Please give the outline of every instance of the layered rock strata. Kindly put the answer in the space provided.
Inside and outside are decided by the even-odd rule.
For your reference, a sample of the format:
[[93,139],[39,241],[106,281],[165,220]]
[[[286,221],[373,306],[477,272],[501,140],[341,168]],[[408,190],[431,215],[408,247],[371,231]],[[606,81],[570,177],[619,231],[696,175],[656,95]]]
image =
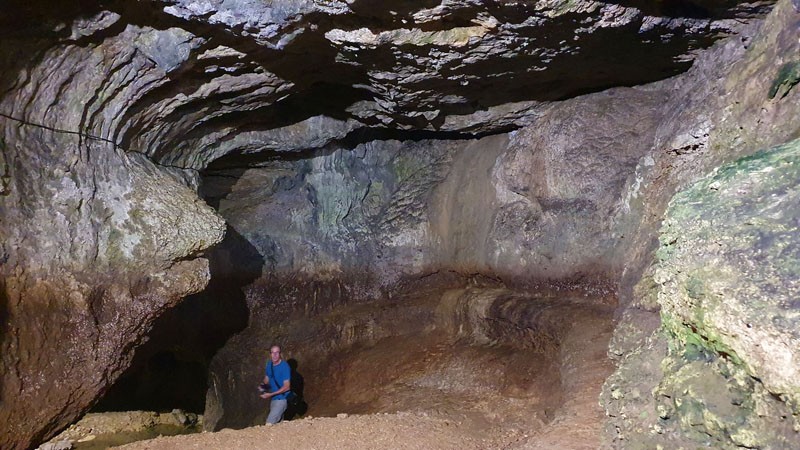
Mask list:
[[[285,343],[285,357],[297,367],[296,388],[304,394],[309,414],[368,413],[446,407],[435,403],[436,397],[451,398],[449,407],[487,417],[482,421],[506,432],[515,427],[531,435],[556,416],[566,416],[559,403],[578,397],[579,371],[597,360],[607,364],[597,372],[607,374],[611,368],[603,353],[612,324],[613,296],[607,293],[605,297],[579,290],[563,291],[558,295],[511,290],[496,280],[479,277],[465,279],[452,272],[413,282],[377,304],[346,305],[313,314],[276,317],[267,309],[256,309],[253,319],[261,325],[251,326],[234,337],[214,359],[204,427],[209,430],[263,424],[266,403],[254,394],[252,381],[263,374],[263,350],[276,340]],[[487,352],[486,366],[474,365],[446,349],[457,347]],[[573,344],[588,349],[581,359],[562,349]],[[576,342],[590,333],[603,344],[596,346]],[[501,409],[508,412],[502,425],[491,420]],[[597,424],[603,411],[596,407],[587,412]],[[487,442],[499,437],[487,431]],[[488,390],[496,393],[488,398],[480,394]],[[431,405],[425,405],[425,396],[431,396]],[[461,397],[463,404],[451,403]]]
[[9,181],[0,203],[3,220],[2,267],[2,407],[0,417],[4,424],[3,448],[29,447],[76,419],[128,365],[134,348],[145,337],[153,320],[188,294],[202,290],[208,281],[208,260],[198,257],[204,249],[221,240],[225,229],[222,220],[187,187],[139,155],[128,155],[108,143],[80,142],[81,137],[5,120],[0,123],[3,133],[2,149]]
[[[129,82],[138,76],[147,77],[145,68],[138,72],[134,63],[146,60],[132,48],[118,52],[122,37],[104,51],[74,44],[48,47],[44,40],[26,44],[13,39],[4,39],[3,96],[0,103],[0,166],[2,170],[0,272],[2,323],[2,376],[0,419],[5,425],[0,441],[2,448],[31,448],[65,427],[86,411],[130,363],[134,348],[144,340],[154,320],[187,295],[204,289],[209,277],[208,261],[201,257],[204,250],[222,240],[225,228],[223,220],[188,187],[183,175],[158,166],[136,149],[121,149],[110,137],[122,105],[114,102],[112,93],[132,93],[137,89]],[[31,59],[13,59],[26,50],[37,55],[25,71],[18,65]],[[99,17],[97,23],[82,22],[90,29],[109,25]],[[87,31],[76,22],[74,40]],[[16,65],[21,72],[6,70]]]

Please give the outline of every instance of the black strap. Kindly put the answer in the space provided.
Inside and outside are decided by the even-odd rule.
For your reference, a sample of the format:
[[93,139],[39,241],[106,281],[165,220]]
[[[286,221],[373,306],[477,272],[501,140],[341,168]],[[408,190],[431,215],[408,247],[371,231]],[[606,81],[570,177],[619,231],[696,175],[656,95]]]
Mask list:
[[[275,387],[273,392],[278,390],[282,387],[278,382],[274,375],[274,366],[271,361],[268,363],[270,370],[271,374],[270,379],[270,383],[272,386],[274,382],[274,387]],[[290,392],[291,391],[287,391],[282,394],[287,394],[287,399],[288,397],[288,392]]]
[[271,376],[269,377],[270,379],[270,384],[276,386],[275,391],[279,390],[281,388],[278,385],[277,381],[274,376],[274,369],[273,365],[271,361],[268,362],[268,367],[270,368]]

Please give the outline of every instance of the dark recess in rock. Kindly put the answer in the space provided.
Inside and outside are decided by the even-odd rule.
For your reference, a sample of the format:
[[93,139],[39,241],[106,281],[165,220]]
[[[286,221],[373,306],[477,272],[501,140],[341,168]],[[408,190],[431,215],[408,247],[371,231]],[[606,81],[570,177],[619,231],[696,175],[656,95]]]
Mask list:
[[245,328],[249,315],[243,290],[261,275],[264,259],[248,241],[229,226],[224,241],[209,252],[211,280],[204,291],[187,297],[183,302],[157,319],[147,342],[138,349],[131,366],[108,391],[92,411],[119,411],[138,410],[166,412],[179,408],[201,414],[204,409],[208,367],[211,359],[230,337]]

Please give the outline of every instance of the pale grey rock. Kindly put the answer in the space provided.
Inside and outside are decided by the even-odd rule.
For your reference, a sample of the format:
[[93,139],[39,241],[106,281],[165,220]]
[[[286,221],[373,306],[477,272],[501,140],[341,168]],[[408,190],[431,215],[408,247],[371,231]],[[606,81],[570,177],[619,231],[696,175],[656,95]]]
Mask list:
[[266,131],[240,131],[234,128],[208,134],[198,141],[188,141],[181,146],[187,150],[181,153],[171,153],[164,158],[163,163],[181,167],[202,169],[210,162],[230,153],[249,154],[264,152],[300,152],[311,148],[323,148],[332,142],[344,138],[360,125],[353,120],[341,121],[325,116],[316,116],[288,126]]
[[286,47],[295,36],[290,33],[291,38],[280,35],[286,31],[287,25],[291,26],[293,18],[318,11],[332,16],[351,12],[348,3],[338,0],[322,2],[316,2],[308,0],[293,0],[265,3],[258,0],[181,0],[176,2],[162,2],[168,5],[163,8],[164,12],[177,17],[222,26],[228,29],[241,29],[242,36],[252,36],[259,44],[279,49]]
[[172,28],[167,30],[144,30],[138,34],[133,42],[134,47],[141,52],[156,64],[156,66],[166,73],[172,72],[188,59],[192,53],[205,41],[196,37],[190,33],[180,28]]
[[57,442],[50,442],[40,445],[37,450],[70,450],[74,448],[73,444],[69,441],[59,441]]
[[[150,161],[138,154],[127,155],[109,144],[92,141],[80,142],[80,137],[2,119],[2,152],[11,162],[9,192],[0,198],[3,240],[2,293],[9,319],[4,325],[12,339],[4,339],[2,372],[4,407],[0,414],[8,432],[2,435],[3,448],[23,447],[44,439],[46,433],[65,426],[78,417],[130,363],[132,345],[141,340],[156,317],[188,295],[203,290],[209,278],[208,261],[199,257],[202,251],[222,239],[225,223],[184,184],[157,169]],[[62,404],[74,405],[66,412]]]
[[83,37],[90,36],[99,31],[106,29],[120,20],[121,16],[116,13],[108,11],[101,11],[94,16],[87,18],[78,18],[72,25],[72,33],[69,39],[76,40]]

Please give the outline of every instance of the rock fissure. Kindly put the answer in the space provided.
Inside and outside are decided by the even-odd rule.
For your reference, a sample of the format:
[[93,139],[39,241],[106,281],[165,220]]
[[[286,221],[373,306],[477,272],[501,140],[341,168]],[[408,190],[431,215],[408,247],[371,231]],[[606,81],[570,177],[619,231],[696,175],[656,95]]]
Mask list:
[[120,147],[114,142],[105,138],[71,130],[60,129],[37,123],[30,122],[20,118],[0,112],[0,116],[5,118],[27,126],[30,126],[39,128],[58,133],[72,134],[82,138],[101,141],[109,143],[120,149]]
[[[135,150],[129,150],[109,139],[84,133],[79,131],[74,131],[54,128],[41,124],[29,122],[19,118],[0,112],[0,116],[27,126],[35,127],[58,133],[70,134],[78,136],[82,139],[87,139],[105,142],[111,144],[116,148],[126,153],[135,153],[147,157],[151,155]],[[161,163],[154,161],[153,163],[161,167],[191,171],[197,171],[199,170],[189,167],[183,167]]]

